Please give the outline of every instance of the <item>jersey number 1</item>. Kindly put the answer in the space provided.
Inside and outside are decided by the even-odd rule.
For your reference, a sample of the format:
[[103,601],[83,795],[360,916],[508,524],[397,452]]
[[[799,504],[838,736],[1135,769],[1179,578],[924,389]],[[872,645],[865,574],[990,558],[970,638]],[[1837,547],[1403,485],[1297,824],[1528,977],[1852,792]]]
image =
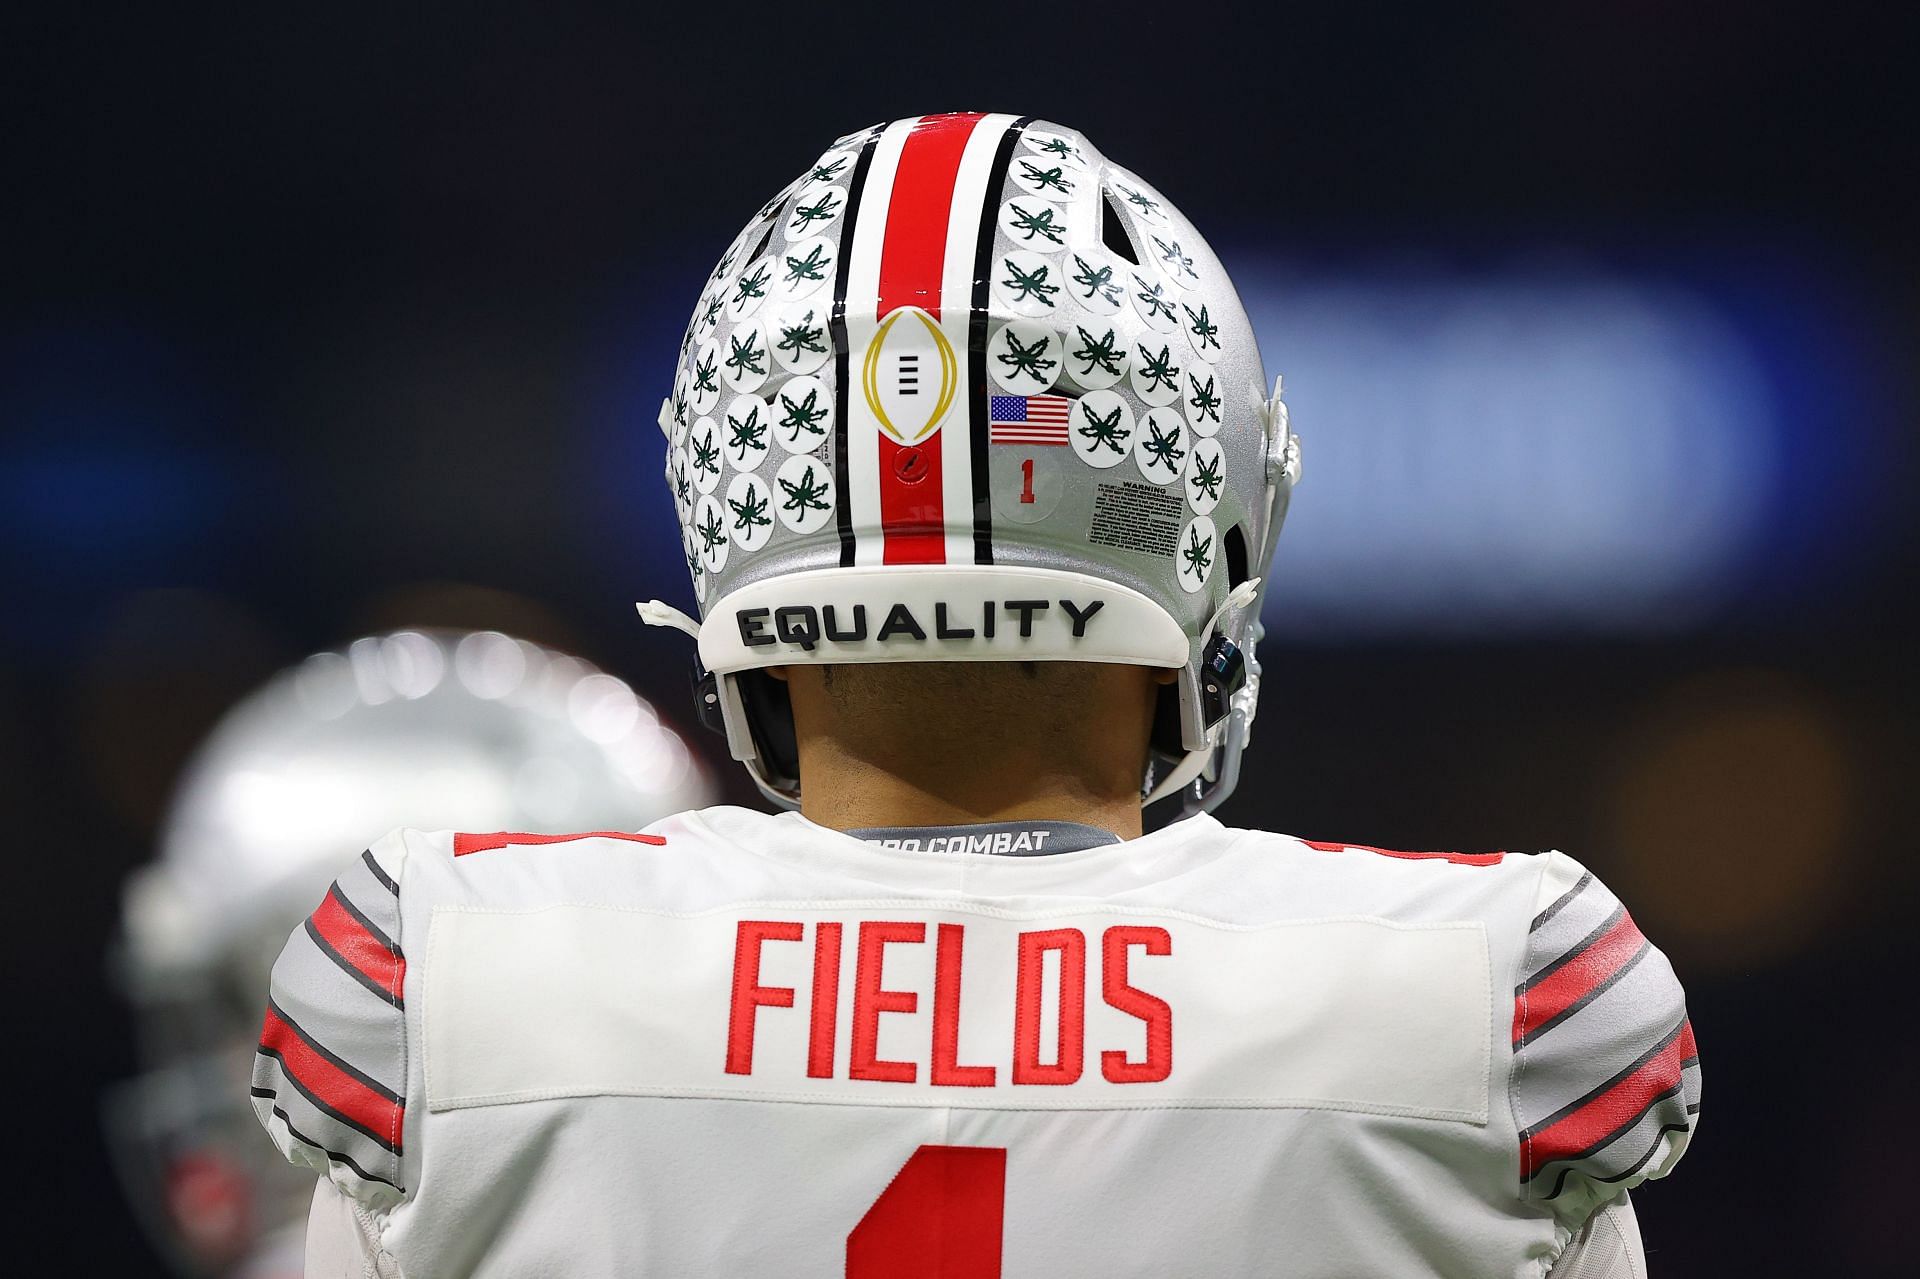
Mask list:
[[910,1157],[847,1237],[846,1279],[1000,1279],[1006,1152],[1005,1148],[923,1145]]

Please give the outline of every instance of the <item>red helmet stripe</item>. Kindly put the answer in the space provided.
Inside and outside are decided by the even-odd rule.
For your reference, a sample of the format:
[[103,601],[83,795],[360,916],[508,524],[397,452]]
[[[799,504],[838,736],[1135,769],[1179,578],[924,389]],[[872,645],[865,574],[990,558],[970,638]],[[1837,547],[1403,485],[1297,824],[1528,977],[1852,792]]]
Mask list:
[[[968,140],[982,116],[976,113],[921,117],[906,138],[895,173],[881,256],[877,320],[902,306],[919,306],[937,319],[941,314],[946,246],[956,178]],[[883,564],[942,563],[946,561],[943,456],[943,432],[938,432],[911,446],[877,434],[880,512],[883,535]]]
[[978,113],[921,116],[906,137],[895,172],[880,266],[877,320],[901,306],[915,305],[940,318],[947,236],[955,184],[967,142],[982,116]]
[[[843,243],[845,357],[841,366],[846,410],[841,428],[846,454],[846,528],[854,544],[842,563],[877,564],[973,563],[976,559],[979,482],[973,433],[977,398],[968,351],[974,325],[976,247],[984,226],[990,229],[1004,167],[995,163],[1014,116],[956,112],[890,124],[875,142]],[[921,324],[933,327],[939,367],[919,366],[924,392],[941,396],[937,410],[929,400],[909,400],[894,409],[928,407],[938,415],[899,430],[874,396],[914,395],[889,380],[902,369],[869,343],[891,340],[926,343]],[[862,366],[870,352],[882,363]],[[898,314],[912,307],[919,320]]]

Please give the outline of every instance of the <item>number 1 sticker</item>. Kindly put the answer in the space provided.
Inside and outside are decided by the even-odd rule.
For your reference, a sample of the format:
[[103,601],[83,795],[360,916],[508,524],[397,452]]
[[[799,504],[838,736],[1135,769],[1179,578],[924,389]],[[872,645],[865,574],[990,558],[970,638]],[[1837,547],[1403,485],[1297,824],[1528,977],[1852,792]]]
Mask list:
[[1018,524],[1035,523],[1051,515],[1059,503],[1064,488],[1058,457],[1065,449],[1045,448],[1028,449],[1002,446],[993,450],[990,462],[992,503],[997,519]]

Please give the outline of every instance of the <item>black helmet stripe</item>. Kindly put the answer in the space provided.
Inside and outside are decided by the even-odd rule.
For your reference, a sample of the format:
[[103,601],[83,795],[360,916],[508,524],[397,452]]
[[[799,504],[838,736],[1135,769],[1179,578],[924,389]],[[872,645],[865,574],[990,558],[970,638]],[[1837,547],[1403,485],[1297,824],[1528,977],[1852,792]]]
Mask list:
[[[849,481],[847,423],[850,380],[848,338],[845,314],[849,272],[843,268],[835,273],[833,304],[829,323],[836,369],[835,383],[834,478],[836,489],[835,517],[840,546],[840,565],[845,567],[854,565],[855,549]],[[876,145],[886,124],[874,125],[862,147],[850,179],[841,244],[851,247],[860,212],[861,198]]]
[[1000,140],[986,185],[974,266],[968,350],[974,528],[975,563],[993,564],[992,534],[993,528],[988,451],[989,423],[986,354],[991,263],[997,224],[995,214],[1015,144],[1034,116],[1022,116],[1009,127]]

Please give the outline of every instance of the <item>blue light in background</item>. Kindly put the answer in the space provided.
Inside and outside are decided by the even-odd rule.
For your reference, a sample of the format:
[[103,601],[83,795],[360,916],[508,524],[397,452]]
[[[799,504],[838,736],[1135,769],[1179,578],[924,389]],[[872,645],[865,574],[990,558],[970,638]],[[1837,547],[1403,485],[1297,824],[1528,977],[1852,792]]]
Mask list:
[[1649,272],[1530,266],[1466,273],[1307,270],[1276,261],[1235,269],[1270,371],[1285,373],[1292,422],[1303,438],[1304,472],[1280,545],[1264,619],[1270,631],[1293,638],[1680,630],[1709,621],[1768,568],[1770,511],[1783,501],[1845,502],[1844,492],[1792,492],[1807,450],[1852,448],[1841,422],[1819,433],[1769,373],[1763,341],[1747,315],[1707,291]]
[[249,441],[237,440],[213,405],[206,377],[167,343],[134,330],[102,324],[28,334],[0,350],[0,418],[7,428],[0,440],[0,537],[10,550],[2,582],[14,600],[32,603],[12,616],[8,629],[24,636],[56,640],[78,621],[76,609],[113,591],[145,585],[205,582],[262,541],[256,530],[242,539],[231,534],[258,513],[244,508]]
[[38,447],[7,450],[0,458],[0,504],[24,544],[40,553],[42,565],[72,556],[146,554],[192,539],[199,526],[210,521],[208,497],[223,487],[218,460],[181,454],[153,444],[120,444],[104,447],[96,442],[39,443]]

